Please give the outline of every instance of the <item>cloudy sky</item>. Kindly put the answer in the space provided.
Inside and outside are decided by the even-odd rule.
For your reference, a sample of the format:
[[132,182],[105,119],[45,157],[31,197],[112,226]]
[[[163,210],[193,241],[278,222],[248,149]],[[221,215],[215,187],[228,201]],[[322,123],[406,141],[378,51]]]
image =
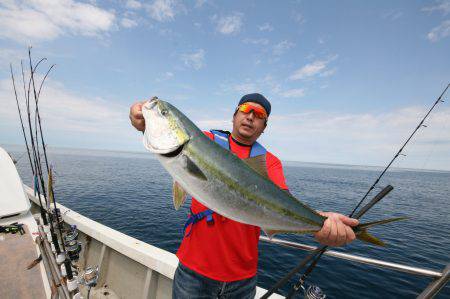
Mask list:
[[[28,45],[33,45],[33,59],[47,57],[48,63],[40,65],[41,75],[52,64],[56,64],[42,92],[41,109],[47,141],[50,146],[119,150],[143,151],[141,136],[129,125],[128,112],[131,103],[156,95],[171,102],[183,111],[203,129],[216,128],[230,129],[233,110],[240,97],[247,92],[260,92],[270,99],[273,107],[268,126],[260,141],[283,160],[369,165],[384,165],[391,157],[450,80],[450,1],[224,1],[208,0],[188,1],[166,0],[144,1],[2,0],[0,7],[0,144],[23,144],[9,72],[9,62],[13,63],[16,77],[20,78],[20,60],[26,58]],[[397,166],[450,170],[450,96],[448,101],[439,107],[423,130],[410,146]]]

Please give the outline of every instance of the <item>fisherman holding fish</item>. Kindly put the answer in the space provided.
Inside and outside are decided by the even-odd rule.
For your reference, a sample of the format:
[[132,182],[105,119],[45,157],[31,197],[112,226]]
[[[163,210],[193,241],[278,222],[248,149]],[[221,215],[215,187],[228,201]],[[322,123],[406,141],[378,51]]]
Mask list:
[[[159,136],[148,120],[160,122],[158,117],[167,113],[174,113],[164,108],[162,102],[150,101],[134,103],[130,109],[130,121],[137,130],[144,132],[144,142],[148,144],[147,148],[158,155],[162,164],[166,163],[168,171],[180,184],[174,183],[174,202],[177,209],[184,199],[184,190],[189,190],[191,195],[200,195],[191,200],[191,212],[185,226],[185,234],[177,254],[180,262],[176,271],[173,283],[173,298],[254,298],[256,291],[256,278],[258,258],[258,242],[261,228],[271,237],[274,233],[289,232],[294,229],[293,222],[289,224],[280,221],[280,225],[276,225],[277,218],[273,218],[273,225],[263,222],[267,208],[261,208],[261,214],[255,213],[249,216],[252,205],[244,207],[233,203],[237,200],[231,197],[221,201],[209,201],[203,198],[208,197],[205,190],[212,188],[205,182],[212,181],[212,176],[208,177],[207,168],[201,168],[200,160],[192,161],[187,157],[184,161],[184,168],[176,169],[172,159],[178,157],[181,151],[196,152],[181,143],[169,151],[163,148],[175,140],[187,142],[180,131],[172,136],[165,136],[158,145],[149,136]],[[285,180],[281,161],[257,142],[267,125],[271,109],[271,103],[261,94],[254,93],[243,96],[239,102],[232,119],[233,128],[231,133],[218,130],[203,132],[206,136],[241,159],[249,160],[248,164],[279,187],[274,193],[284,191],[274,198],[286,197],[285,202],[289,203],[292,197],[289,193]],[[315,224],[315,239],[322,244],[332,246],[342,246],[354,240],[355,234],[352,228],[358,225],[358,220],[334,212],[316,212],[307,210],[309,224]],[[272,190],[269,184],[255,184],[255,191],[263,194],[259,197],[253,196],[255,201],[262,197],[265,190]],[[193,184],[203,180],[206,184],[199,188],[189,188],[189,181]],[[182,178],[180,173],[187,169],[191,175],[191,181]],[[217,189],[215,193],[224,198],[229,191]],[[206,142],[199,135],[193,139],[197,138],[207,146]],[[151,114],[158,105],[158,114]],[[222,207],[223,202],[228,202],[228,207]],[[292,215],[303,221],[303,216]],[[235,157],[228,157],[228,161],[232,161]],[[288,209],[283,215],[290,214]],[[168,126],[175,126],[168,121]],[[302,209],[310,209],[301,205]],[[295,204],[292,209],[297,209]],[[174,114],[180,114],[178,110]]]

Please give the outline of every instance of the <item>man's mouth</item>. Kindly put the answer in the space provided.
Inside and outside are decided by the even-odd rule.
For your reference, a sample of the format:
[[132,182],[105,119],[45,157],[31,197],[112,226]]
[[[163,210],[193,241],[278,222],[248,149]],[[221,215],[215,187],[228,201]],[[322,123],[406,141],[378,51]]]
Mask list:
[[251,129],[253,129],[253,126],[248,124],[243,123],[242,126],[243,127]]

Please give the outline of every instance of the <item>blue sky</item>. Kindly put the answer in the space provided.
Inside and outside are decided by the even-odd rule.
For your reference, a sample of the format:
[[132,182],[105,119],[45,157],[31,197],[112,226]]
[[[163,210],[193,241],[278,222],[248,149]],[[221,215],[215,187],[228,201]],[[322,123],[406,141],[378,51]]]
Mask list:
[[[370,165],[384,165],[416,125],[422,115],[450,80],[450,1],[177,1],[173,0],[141,1],[52,1],[48,0],[18,1],[5,0],[0,5],[0,139],[0,144],[22,144],[22,139],[9,76],[9,62],[13,63],[18,77],[21,58],[26,58],[27,45],[33,45],[34,58],[46,57],[55,66],[40,101],[48,145],[100,149],[143,151],[141,136],[129,126],[128,110],[131,103],[155,95],[167,100],[183,111],[203,129],[216,128],[230,129],[233,110],[240,97],[247,92],[260,92],[271,100],[273,108],[268,127],[261,139],[262,143],[284,160]],[[450,109],[447,101],[433,114],[428,126],[408,149],[408,157],[396,166],[450,170]]]

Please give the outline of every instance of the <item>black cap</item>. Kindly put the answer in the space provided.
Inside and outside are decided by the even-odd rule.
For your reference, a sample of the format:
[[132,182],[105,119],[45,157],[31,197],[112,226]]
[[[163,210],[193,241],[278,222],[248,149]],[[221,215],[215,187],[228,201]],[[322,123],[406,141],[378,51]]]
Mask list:
[[248,94],[243,96],[239,102],[238,106],[239,105],[240,105],[247,102],[252,102],[260,104],[262,106],[263,106],[267,113],[267,115],[270,115],[271,109],[271,105],[269,101],[262,95],[258,93],[251,93],[253,94]]

